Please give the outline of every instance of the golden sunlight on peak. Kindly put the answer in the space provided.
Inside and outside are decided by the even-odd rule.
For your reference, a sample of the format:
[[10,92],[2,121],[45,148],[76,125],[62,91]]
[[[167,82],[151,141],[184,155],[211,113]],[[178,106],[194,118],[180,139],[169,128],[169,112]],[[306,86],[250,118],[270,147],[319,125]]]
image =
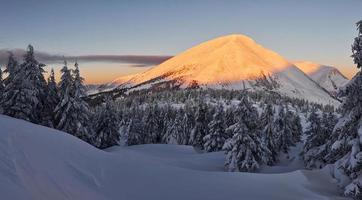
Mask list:
[[323,65],[314,63],[309,61],[297,61],[292,63],[294,64],[305,73],[308,74],[314,73],[315,72],[319,70]]

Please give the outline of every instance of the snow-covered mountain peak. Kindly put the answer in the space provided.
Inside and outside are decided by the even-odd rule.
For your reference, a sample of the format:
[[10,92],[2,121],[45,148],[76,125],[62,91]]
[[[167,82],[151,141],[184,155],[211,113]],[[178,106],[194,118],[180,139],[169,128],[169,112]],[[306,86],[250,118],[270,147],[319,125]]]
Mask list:
[[247,36],[234,34],[221,37],[208,41],[189,49],[182,53],[168,60],[156,67],[131,79],[132,83],[138,84],[148,80],[159,76],[166,75],[168,79],[172,80],[176,78],[182,80],[185,85],[195,81],[200,84],[215,84],[223,82],[233,82],[243,80],[255,79],[255,77],[259,77],[263,74],[270,74],[281,71],[292,65],[289,62],[276,53],[263,47]]
[[335,67],[318,64],[312,62],[306,61],[301,61],[299,62],[294,62],[295,65],[314,80],[315,81],[322,87],[324,88],[332,94],[335,95],[338,89],[344,86],[349,80],[336,68]]
[[130,90],[137,90],[157,88],[163,88],[178,87],[182,88],[193,87],[240,90],[246,88],[252,90],[266,90],[275,92],[295,98],[302,98],[308,100],[325,104],[338,104],[330,95],[327,91],[322,88],[293,64],[288,61],[277,53],[264,47],[245,35],[235,34],[221,37],[204,42],[189,49],[142,73],[137,74],[121,78],[112,82],[120,85],[119,88]]

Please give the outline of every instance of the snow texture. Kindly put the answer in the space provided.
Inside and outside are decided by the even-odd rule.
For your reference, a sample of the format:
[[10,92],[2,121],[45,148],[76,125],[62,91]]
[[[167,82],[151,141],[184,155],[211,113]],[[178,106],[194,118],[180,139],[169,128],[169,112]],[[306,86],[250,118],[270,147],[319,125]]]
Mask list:
[[191,146],[173,145],[138,145],[130,147],[114,147],[103,151],[95,148],[69,134],[16,119],[0,115],[1,136],[0,141],[0,191],[2,199],[32,200],[51,199],[85,199],[89,200],[96,199],[152,200],[169,199],[179,200],[190,199],[198,200],[203,199],[213,200],[228,199],[267,199],[271,200],[290,199],[345,199],[339,196],[339,190],[334,184],[326,171],[303,171],[299,170],[286,173],[272,174],[236,173],[224,172],[224,152],[218,152],[198,154]]

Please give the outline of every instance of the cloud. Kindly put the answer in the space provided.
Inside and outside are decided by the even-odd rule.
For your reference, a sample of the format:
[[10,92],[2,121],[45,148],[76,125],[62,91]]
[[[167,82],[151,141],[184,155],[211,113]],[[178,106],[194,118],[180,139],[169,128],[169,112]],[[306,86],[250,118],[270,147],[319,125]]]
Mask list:
[[[131,67],[146,67],[151,65],[155,65],[159,64],[172,57],[173,56],[153,55],[90,55],[70,56],[66,56],[51,54],[43,52],[35,52],[35,56],[39,61],[47,64],[62,63],[64,58],[69,61],[73,61],[78,60],[78,62],[100,62],[123,63],[129,63]],[[22,60],[23,55],[25,54],[25,50],[21,49],[0,49],[0,65],[6,65],[9,54],[11,51],[18,60]]]

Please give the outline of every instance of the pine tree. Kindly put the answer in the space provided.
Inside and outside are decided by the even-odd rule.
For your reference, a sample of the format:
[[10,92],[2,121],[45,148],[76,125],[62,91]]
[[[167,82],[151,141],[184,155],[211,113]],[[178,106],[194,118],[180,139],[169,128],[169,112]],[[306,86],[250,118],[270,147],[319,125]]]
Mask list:
[[202,149],[203,147],[203,137],[208,134],[208,129],[207,125],[208,123],[206,119],[206,106],[200,101],[198,105],[198,108],[196,113],[195,122],[195,126],[191,132],[190,139],[190,144],[191,144],[195,147]]
[[0,104],[2,109],[2,113],[12,116],[14,116],[13,113],[14,113],[11,108],[15,103],[15,99],[13,98],[17,92],[21,89],[20,79],[15,79],[15,71],[18,67],[18,63],[15,59],[13,53],[9,52],[9,55],[7,64],[5,68],[4,72],[7,73],[7,77],[4,80],[4,87],[1,100],[0,99]]
[[5,86],[9,84],[9,83],[14,81],[14,78],[19,65],[12,52],[9,52],[9,55],[7,64],[4,71],[7,75],[7,76],[4,80],[4,82]]
[[182,115],[177,115],[175,119],[170,121],[169,120],[169,124],[165,134],[163,137],[163,139],[164,143],[169,144],[180,144],[181,136],[180,134],[183,132],[182,121]]
[[275,130],[277,134],[277,138],[278,143],[277,146],[279,147],[279,151],[284,151],[282,152],[287,153],[289,149],[289,147],[293,145],[293,139],[292,141],[293,136],[292,135],[292,131],[289,126],[288,123],[287,115],[286,114],[283,106],[280,106],[278,114],[275,121]]
[[66,61],[64,66],[61,70],[62,74],[59,86],[60,101],[55,109],[55,114],[56,128],[69,133],[87,142],[92,143],[91,139],[92,137],[92,130],[89,129],[90,125],[88,124],[89,114],[88,105],[82,98],[85,94],[85,89],[83,83],[83,79],[80,75],[77,62],[75,65],[74,76],[72,75],[71,70],[68,69]]
[[145,109],[145,114],[143,118],[143,122],[145,125],[148,132],[147,136],[145,139],[145,143],[159,143],[158,138],[161,131],[159,125],[159,116],[157,113],[157,107],[153,105],[149,106]]
[[35,59],[33,46],[29,45],[26,53],[24,57],[24,62],[18,67],[14,64],[16,64],[12,55],[9,56],[9,60],[7,68],[7,72],[9,73],[9,78],[5,81],[6,85],[4,96],[2,103],[4,111],[4,114],[17,118],[23,119],[35,123],[42,123],[42,120],[44,112],[44,102],[46,95],[46,82],[43,75],[44,71],[43,68],[45,65],[40,63]]
[[242,94],[240,103],[235,111],[237,122],[233,125],[226,129],[226,131],[233,135],[231,139],[227,140],[223,148],[227,153],[225,165],[229,171],[254,171],[259,169],[260,165],[266,163],[269,159],[264,155],[271,155],[270,151],[264,146],[263,147],[260,135],[261,134],[257,124],[259,120],[258,112],[255,108],[251,103],[248,98],[245,91]]
[[95,146],[96,146],[101,149],[107,148],[118,144],[120,140],[118,130],[119,132],[120,124],[120,119],[116,111],[116,109],[113,105],[110,99],[111,98],[107,98],[105,102],[98,111],[95,115],[94,123],[95,139]]
[[220,151],[222,148],[224,144],[226,139],[224,114],[223,107],[220,103],[216,109],[216,111],[211,122],[208,125],[209,131],[207,135],[203,138],[204,144],[204,149],[208,152],[216,151]]
[[76,131],[74,127],[76,127],[75,120],[73,104],[74,104],[73,89],[73,78],[70,71],[67,66],[67,62],[65,61],[64,60],[64,65],[62,69],[61,70],[62,75],[59,84],[59,94],[60,100],[58,104],[54,110],[55,114],[55,127],[60,130],[67,132],[71,134],[75,134],[75,130]]
[[329,134],[325,132],[322,126],[321,120],[315,109],[313,109],[308,119],[309,124],[305,133],[307,136],[304,146],[303,151],[303,159],[306,167],[310,169],[323,167],[325,164],[324,158],[327,152],[326,146],[325,144]]
[[268,103],[261,116],[260,124],[261,128],[262,145],[263,145],[270,151],[267,151],[271,153],[264,156],[267,158],[267,164],[269,165],[273,165],[277,160],[279,146],[278,148],[277,143],[277,134],[274,127],[275,126],[274,121],[274,111],[272,105]]
[[291,140],[293,145],[294,145],[301,140],[301,136],[303,132],[303,131],[300,118],[298,114],[299,113],[294,113],[288,109],[287,108],[286,115],[287,125],[291,131],[291,136],[292,136]]
[[77,121],[76,126],[77,124],[75,135],[76,133],[76,136],[84,140],[85,141],[87,141],[92,137],[90,128],[89,120],[89,116],[90,114],[88,105],[83,98],[86,94],[86,89],[83,82],[84,78],[80,76],[80,73],[77,61],[75,64],[75,68],[73,71],[74,80],[73,84],[74,100],[74,110],[76,117]]
[[[0,97],[3,97],[3,95],[5,87],[3,79],[3,73],[0,67]],[[0,107],[1,109],[1,105],[0,103]]]
[[54,70],[52,68],[51,71],[47,81],[47,94],[45,107],[46,113],[46,117],[44,121],[47,121],[46,124],[49,127],[55,127],[55,123],[56,119],[55,118],[54,111],[60,100],[58,92],[58,89],[57,84],[55,80]]
[[316,111],[316,109],[313,109],[309,116],[308,120],[309,124],[305,132],[306,135],[308,136],[312,135],[317,134],[322,131],[321,122],[321,120],[319,116]]
[[125,144],[129,146],[134,145],[143,144],[145,143],[144,138],[145,138],[144,129],[144,125],[142,122],[141,115],[140,117],[138,113],[139,113],[137,109],[133,108],[132,109],[132,113],[134,113],[135,114],[128,123],[125,133],[124,138],[125,136]]
[[335,124],[336,126],[337,120],[337,119],[333,112],[331,112],[325,113],[324,111],[323,116],[321,122],[323,127],[323,131],[328,135],[332,135],[331,134],[333,131]]
[[[349,176],[352,181],[350,184],[345,187],[345,194],[357,199],[362,199],[362,178],[360,178],[362,173],[362,150],[361,152],[362,130],[361,124],[362,116],[362,73],[360,70],[340,91],[338,95],[343,98],[343,102],[339,108],[342,112],[342,116],[334,128],[330,139],[327,143],[328,147],[327,161],[330,163],[338,161],[336,164],[339,169],[342,169],[342,172]],[[362,68],[362,20],[357,23],[358,32],[358,36],[356,37],[352,46],[353,59],[358,68]]]
[[262,163],[264,151],[261,148],[260,140],[255,133],[251,132],[243,121],[239,120],[237,123],[229,127],[227,130],[233,134],[233,137],[225,142],[225,144],[223,148],[226,152],[226,160],[225,165],[228,171],[244,171],[251,172],[259,169]]

